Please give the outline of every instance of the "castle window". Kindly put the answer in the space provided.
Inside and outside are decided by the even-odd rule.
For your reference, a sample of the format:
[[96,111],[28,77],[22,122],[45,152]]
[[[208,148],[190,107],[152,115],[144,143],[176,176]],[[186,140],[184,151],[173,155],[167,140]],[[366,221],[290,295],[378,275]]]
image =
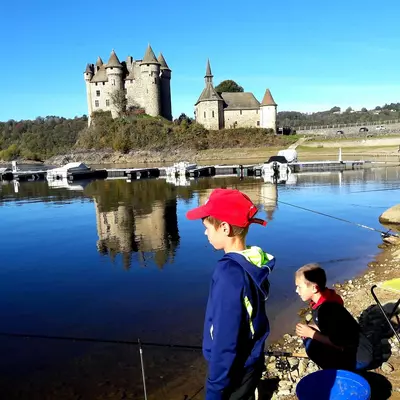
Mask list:
[[256,114],[260,113],[258,112],[260,111],[256,110]]
[[97,86],[98,84],[96,81],[95,85]]
[[257,126],[260,126],[260,121],[257,121]]
[[206,112],[204,112],[204,118],[206,118]]
[[242,115],[242,110],[240,110],[240,115]]
[[95,102],[95,107],[99,107],[99,102],[97,99]]
[[157,78],[154,78],[154,84],[157,84]]
[[103,82],[103,87],[105,84],[105,82]]
[[115,79],[112,80],[112,85],[115,86]]
[[110,100],[108,99],[106,99],[106,106],[110,106]]
[[100,90],[96,90],[96,96],[99,97],[100,95]]
[[216,117],[215,116],[215,114],[213,110],[212,112],[212,118]]

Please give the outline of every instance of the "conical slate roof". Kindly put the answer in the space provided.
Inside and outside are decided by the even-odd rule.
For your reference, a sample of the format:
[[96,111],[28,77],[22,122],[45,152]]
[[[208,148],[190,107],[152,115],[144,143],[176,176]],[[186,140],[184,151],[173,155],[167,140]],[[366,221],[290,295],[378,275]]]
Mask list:
[[157,59],[161,66],[161,69],[170,70],[170,68],[168,66],[162,53],[160,51],[160,53]]
[[213,77],[211,70],[210,63],[209,59],[208,58],[206,70],[206,74],[205,77]]
[[118,68],[122,68],[122,66],[114,50],[112,50],[109,60],[108,60],[106,68],[114,67]]
[[266,90],[265,94],[261,103],[261,106],[277,106],[277,104],[275,102],[269,89],[266,89]]
[[149,44],[147,48],[141,64],[160,64],[155,55],[153,50]]
[[201,102],[204,101],[209,101],[214,100],[219,101],[223,101],[223,100],[219,94],[217,92],[214,87],[210,84],[208,84],[202,92],[199,98],[195,104],[196,105]]
[[91,82],[107,82],[108,80],[105,65],[101,65],[99,69],[95,74],[91,80]]
[[97,58],[96,65],[96,66],[101,67],[103,64],[103,62],[100,56]]
[[207,62],[206,73],[205,77],[206,85],[195,105],[203,101],[223,101],[222,97],[221,97],[215,89],[213,85],[213,76],[211,72],[211,69],[209,59]]
[[88,63],[87,65],[84,73],[94,74],[93,73],[93,65]]

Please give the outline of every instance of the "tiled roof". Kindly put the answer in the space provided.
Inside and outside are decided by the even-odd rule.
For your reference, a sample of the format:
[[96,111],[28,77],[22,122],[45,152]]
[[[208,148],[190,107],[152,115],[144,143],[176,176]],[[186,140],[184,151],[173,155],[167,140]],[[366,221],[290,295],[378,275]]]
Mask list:
[[141,63],[144,64],[160,64],[155,55],[154,52],[149,44],[146,50],[146,52]]
[[261,103],[261,105],[273,106],[277,106],[277,105],[274,100],[269,89],[266,89],[266,90],[265,94]]
[[170,69],[168,66],[162,53],[160,51],[160,53],[157,59],[161,66],[161,69],[171,70]]
[[249,92],[224,92],[221,95],[226,105],[225,109],[228,110],[253,109],[260,109],[260,104],[253,94]]
[[107,63],[106,68],[111,68],[109,67],[118,68],[122,68],[122,65],[119,60],[114,50],[112,50],[110,57]]

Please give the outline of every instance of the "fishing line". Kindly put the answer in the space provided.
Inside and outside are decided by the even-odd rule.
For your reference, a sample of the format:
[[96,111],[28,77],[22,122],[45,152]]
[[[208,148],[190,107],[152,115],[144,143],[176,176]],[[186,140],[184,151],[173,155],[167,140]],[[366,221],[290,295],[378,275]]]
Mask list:
[[[42,339],[66,341],[77,342],[105,343],[110,344],[116,344],[133,345],[141,347],[146,346],[168,348],[198,351],[202,351],[202,346],[175,344],[149,342],[121,340],[104,339],[102,338],[80,337],[58,336],[47,335],[4,332],[0,332],[0,336],[5,337],[9,337],[31,339]],[[279,351],[265,351],[264,354],[268,356],[285,357],[290,357],[307,358],[307,355],[302,353],[294,353]]]
[[314,210],[304,207],[296,205],[279,200],[260,195],[257,195],[263,199],[275,201],[279,203],[299,209],[310,212],[315,214],[324,216],[333,219],[350,224],[372,231],[380,233],[383,237],[392,236],[396,237],[400,237],[398,234],[390,233],[390,230],[386,231],[387,232],[374,228],[370,227],[366,225],[354,222],[343,218],[337,217],[318,211]]

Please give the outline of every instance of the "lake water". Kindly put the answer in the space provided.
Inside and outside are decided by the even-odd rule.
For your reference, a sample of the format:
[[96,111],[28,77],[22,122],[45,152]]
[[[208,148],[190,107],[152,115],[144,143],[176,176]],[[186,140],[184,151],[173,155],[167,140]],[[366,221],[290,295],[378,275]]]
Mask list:
[[[259,216],[269,220],[267,227],[251,226],[247,244],[258,244],[277,258],[276,268],[271,276],[271,294],[267,304],[272,328],[271,341],[292,328],[301,304],[294,293],[293,272],[302,265],[317,260],[327,269],[330,283],[348,279],[363,271],[379,251],[380,234],[280,203],[290,203],[381,229],[378,218],[383,211],[398,202],[399,191],[393,190],[400,186],[400,171],[399,167],[329,173],[307,173],[294,175],[288,184],[276,187],[259,179],[228,177],[175,182],[152,180],[128,182],[121,180],[78,182],[68,187],[51,187],[45,182],[15,184],[0,182],[0,331],[49,335],[87,337],[177,344],[200,345],[204,312],[210,279],[215,263],[222,255],[212,249],[205,237],[201,222],[186,221],[185,211],[204,202],[213,187],[232,187],[246,192],[260,208]],[[0,341],[0,380],[4,399],[104,399],[142,398],[140,363],[137,346],[68,342],[2,337]],[[144,347],[144,358],[149,399],[169,399],[202,398],[202,394],[194,396],[204,382],[204,367],[200,352]]]

